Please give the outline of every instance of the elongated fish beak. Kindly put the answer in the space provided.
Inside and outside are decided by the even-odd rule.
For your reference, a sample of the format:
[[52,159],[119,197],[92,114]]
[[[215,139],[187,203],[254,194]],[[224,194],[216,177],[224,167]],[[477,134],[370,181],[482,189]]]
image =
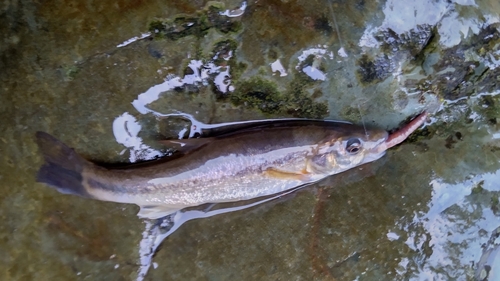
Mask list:
[[389,135],[385,142],[381,144],[377,147],[378,152],[382,152],[402,142],[419,127],[424,123],[427,117],[427,112],[423,112],[409,123],[405,126],[397,131]]

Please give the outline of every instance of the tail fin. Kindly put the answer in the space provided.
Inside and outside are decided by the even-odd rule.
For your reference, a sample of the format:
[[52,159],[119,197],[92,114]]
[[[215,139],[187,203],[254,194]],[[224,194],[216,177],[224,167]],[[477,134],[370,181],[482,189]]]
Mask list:
[[66,194],[72,194],[87,197],[92,197],[86,190],[82,183],[82,172],[85,166],[90,163],[80,156],[72,149],[54,137],[44,132],[36,132],[37,143],[43,155],[45,162],[39,170],[37,174],[37,181],[48,185],[55,188],[60,192]]

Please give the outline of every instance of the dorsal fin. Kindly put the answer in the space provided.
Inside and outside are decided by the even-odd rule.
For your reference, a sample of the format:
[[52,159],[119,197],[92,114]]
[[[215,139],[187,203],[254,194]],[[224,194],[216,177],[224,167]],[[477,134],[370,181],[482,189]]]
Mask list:
[[335,124],[335,123],[342,124],[352,124],[352,123],[343,121],[327,120],[311,119],[289,118],[285,118],[281,119],[252,120],[249,121],[235,122],[230,122],[224,123],[207,125],[210,127],[200,129],[203,138],[208,137],[216,137],[230,135],[236,133],[252,131],[264,128],[286,127],[290,126],[303,125],[311,124],[309,125],[330,123]]
[[194,138],[190,139],[170,140],[160,140],[159,143],[174,149],[178,152],[185,154],[195,150],[213,141],[214,138]]

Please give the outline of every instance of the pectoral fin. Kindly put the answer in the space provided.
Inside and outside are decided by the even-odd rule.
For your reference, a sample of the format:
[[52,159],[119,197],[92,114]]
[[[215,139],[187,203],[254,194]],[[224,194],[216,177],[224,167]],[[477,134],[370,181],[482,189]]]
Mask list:
[[278,169],[273,168],[269,168],[265,170],[265,174],[270,177],[285,180],[309,181],[310,177],[310,175],[302,170],[300,173],[296,173],[287,171],[283,171]]
[[183,208],[179,206],[157,205],[146,205],[144,206],[140,206],[140,210],[137,215],[141,218],[152,219],[156,219],[161,218],[176,212],[177,211]]

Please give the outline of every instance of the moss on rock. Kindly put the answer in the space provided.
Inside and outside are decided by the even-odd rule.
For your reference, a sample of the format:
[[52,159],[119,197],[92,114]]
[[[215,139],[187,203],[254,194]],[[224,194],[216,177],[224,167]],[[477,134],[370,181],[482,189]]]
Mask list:
[[[328,108],[326,102],[316,102],[305,89],[308,84],[300,79],[296,79],[291,82],[288,89],[284,93],[280,92],[274,83],[257,76],[248,80],[242,81],[236,86],[236,90],[230,94],[230,99],[233,104],[258,109],[265,113],[275,115],[290,115],[295,117],[310,118],[324,118],[328,113]],[[315,96],[319,95],[317,92]]]
[[188,15],[182,14],[178,15],[172,19],[154,19],[149,25],[149,30],[156,39],[164,39],[177,40],[184,37],[192,35],[198,38],[204,37],[208,32],[208,30],[214,28],[224,34],[232,32],[237,32],[241,30],[241,24],[238,19],[231,18],[221,15],[222,7],[216,3],[210,2],[206,8],[198,12],[194,15]]

